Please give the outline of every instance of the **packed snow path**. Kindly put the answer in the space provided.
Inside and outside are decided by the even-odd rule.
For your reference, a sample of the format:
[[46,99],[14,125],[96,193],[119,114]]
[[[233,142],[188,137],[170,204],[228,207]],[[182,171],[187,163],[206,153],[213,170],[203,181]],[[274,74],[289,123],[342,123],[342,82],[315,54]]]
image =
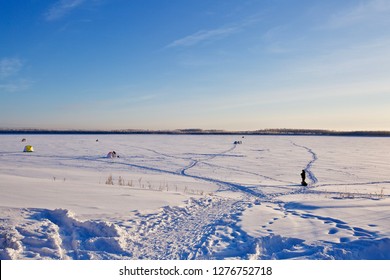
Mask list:
[[241,234],[234,229],[235,216],[243,211],[243,203],[233,200],[210,197],[196,200],[191,198],[186,207],[165,207],[159,213],[150,215],[137,215],[139,219],[122,225],[127,228],[127,243],[132,253],[132,258],[137,259],[207,259],[212,258],[214,253],[223,245],[219,243],[239,242],[233,236]]

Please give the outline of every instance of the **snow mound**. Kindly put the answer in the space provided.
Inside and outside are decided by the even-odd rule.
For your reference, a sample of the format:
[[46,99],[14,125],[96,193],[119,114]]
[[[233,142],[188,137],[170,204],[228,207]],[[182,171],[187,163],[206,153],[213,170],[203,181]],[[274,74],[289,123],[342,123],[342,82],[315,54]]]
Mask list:
[[65,209],[57,209],[53,210],[43,209],[25,209],[20,213],[27,212],[30,216],[16,226],[9,225],[0,227],[0,259],[112,259],[125,258],[130,255],[123,250],[124,239],[122,228],[108,222],[94,221],[93,220],[83,221],[78,220],[73,213]]
[[75,218],[73,213],[65,209],[56,209],[54,210],[46,210],[42,212],[42,218],[50,221],[50,222],[58,226],[58,233],[62,242],[62,246],[66,251],[68,256],[74,259],[104,259],[113,255],[127,255],[123,250],[123,233],[119,226],[106,222],[94,221],[90,220],[86,221],[81,221]]
[[22,245],[20,241],[21,237],[21,235],[14,229],[16,228],[11,228],[7,230],[4,226],[0,226],[0,259],[3,260],[7,260],[14,259],[19,255],[22,250]]

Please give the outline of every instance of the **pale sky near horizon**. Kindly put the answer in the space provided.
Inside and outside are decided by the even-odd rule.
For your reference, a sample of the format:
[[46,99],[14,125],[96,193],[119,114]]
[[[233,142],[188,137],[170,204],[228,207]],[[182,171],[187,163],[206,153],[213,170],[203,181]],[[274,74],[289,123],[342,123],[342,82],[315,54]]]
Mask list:
[[178,129],[191,128],[237,130],[252,130],[270,128],[292,128],[350,130],[390,130],[390,0],[241,0],[53,0],[0,0],[0,128],[87,129]]

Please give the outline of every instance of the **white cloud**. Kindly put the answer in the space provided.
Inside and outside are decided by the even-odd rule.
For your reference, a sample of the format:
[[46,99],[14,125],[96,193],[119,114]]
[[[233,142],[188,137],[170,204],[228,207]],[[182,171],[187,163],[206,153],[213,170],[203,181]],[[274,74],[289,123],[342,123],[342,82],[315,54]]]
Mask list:
[[339,27],[348,26],[365,21],[388,20],[390,9],[390,1],[386,0],[367,0],[356,5],[350,8],[333,15],[334,16],[330,19],[329,26],[332,27]]
[[51,21],[59,19],[63,17],[70,12],[75,9],[82,5],[86,0],[61,0],[57,2],[46,12],[45,16],[46,20]]
[[0,93],[1,91],[6,92],[17,92],[26,90],[30,87],[32,83],[30,80],[24,79],[18,79],[18,80],[6,82],[7,83],[0,83]]
[[2,58],[0,61],[0,92],[13,92],[22,91],[27,89],[32,85],[32,81],[20,77],[19,73],[24,66],[22,61],[18,58]]
[[207,42],[218,40],[232,35],[243,31],[245,27],[252,25],[258,22],[262,18],[256,14],[255,16],[250,16],[240,22],[228,25],[224,27],[206,30],[201,30],[196,32],[192,34],[176,40],[166,46],[169,48],[176,47],[188,47]]
[[265,50],[270,53],[277,54],[281,54],[291,52],[293,49],[291,45],[291,42],[288,41],[292,39],[287,39],[287,35],[285,35],[292,31],[290,31],[288,26],[286,25],[280,25],[282,26],[277,26],[270,29],[266,32],[263,34],[262,38],[265,44]]
[[186,47],[191,46],[207,41],[217,40],[230,35],[239,31],[239,27],[228,27],[224,28],[221,28],[209,30],[202,30],[190,35],[180,39],[174,41],[166,47]]
[[0,60],[0,79],[4,79],[14,75],[18,73],[22,67],[23,65],[22,61],[20,59],[16,58],[4,58]]

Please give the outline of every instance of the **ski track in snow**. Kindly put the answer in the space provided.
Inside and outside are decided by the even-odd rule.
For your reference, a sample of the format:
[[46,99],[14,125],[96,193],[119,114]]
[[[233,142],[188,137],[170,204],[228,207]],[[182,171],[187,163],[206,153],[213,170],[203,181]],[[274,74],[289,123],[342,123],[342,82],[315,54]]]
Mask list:
[[[176,172],[148,166],[119,161],[109,163],[149,171],[187,177],[215,184],[226,190],[237,192],[242,196],[240,200],[215,196],[208,196],[189,200],[183,207],[173,207],[167,206],[152,214],[136,212],[133,219],[112,222],[91,220],[81,221],[66,209],[19,209],[23,224],[14,224],[7,217],[3,218],[0,230],[0,259],[173,259],[273,259],[357,259],[369,256],[379,258],[390,258],[390,250],[380,250],[375,256],[371,252],[378,248],[390,248],[390,240],[386,238],[380,239],[378,232],[355,227],[343,221],[328,217],[304,213],[296,210],[296,205],[283,203],[277,200],[278,196],[307,191],[303,186],[296,189],[285,188],[287,183],[270,177],[252,172],[247,173],[285,184],[279,187],[285,191],[272,194],[266,194],[256,188],[250,188],[246,186],[203,176],[189,174],[190,169],[201,163],[213,168],[220,167],[207,162],[217,157],[227,156],[236,149],[237,144],[220,153],[210,154],[188,154],[182,157],[161,153],[155,150],[142,148],[165,158],[188,160],[189,164]],[[278,221],[277,217],[262,227],[268,231],[269,235],[256,238],[248,235],[238,224],[244,210],[265,202],[275,205],[274,209],[281,212],[284,218],[292,215],[298,218],[328,225],[330,236],[343,231],[345,236],[356,236],[354,240],[340,238],[339,243],[320,241],[315,244],[306,244],[303,239],[282,237],[273,233],[267,226]],[[308,191],[316,192],[315,187],[332,185],[328,184],[319,185],[312,168],[318,158],[317,154],[310,148],[291,142],[292,145],[308,152],[311,158],[305,168],[311,183]],[[78,160],[107,163],[107,159],[92,157],[83,157]],[[390,181],[362,183],[369,184],[389,183]],[[63,160],[70,160],[75,158],[57,157]],[[247,172],[243,170],[234,169],[234,171]],[[362,252],[361,246],[366,246]]]
[[308,178],[310,179],[312,183],[311,184],[312,186],[318,183],[318,180],[314,174],[311,170],[312,167],[315,162],[318,158],[316,153],[311,149],[308,147],[301,145],[299,145],[293,142],[290,143],[295,146],[304,149],[309,153],[310,153],[312,159],[310,160],[304,169],[305,169],[308,174]]
[[[201,162],[214,159],[215,158],[220,156],[224,156],[235,149],[237,145],[235,143],[231,148],[227,150],[220,153],[214,154],[202,154],[205,158],[200,160],[191,158],[191,163],[187,166],[180,170],[180,174],[184,176],[188,176],[185,172],[194,167],[200,162]],[[200,154],[196,154],[194,155],[198,155]]]

